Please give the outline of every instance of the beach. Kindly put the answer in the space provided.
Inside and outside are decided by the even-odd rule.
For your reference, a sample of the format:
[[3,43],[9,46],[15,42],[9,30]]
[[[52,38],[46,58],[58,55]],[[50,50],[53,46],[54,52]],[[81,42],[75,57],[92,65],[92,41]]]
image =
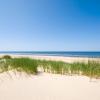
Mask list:
[[100,40],[100,0],[0,0],[0,59],[0,100],[100,100],[100,44],[99,46]]
[[[36,75],[28,75],[24,73],[10,71],[6,73],[6,72],[0,74],[0,100],[100,100],[100,80],[98,79],[92,79],[88,77],[80,75],[81,76],[75,75],[72,76],[68,75],[64,75],[47,73],[43,72],[40,69],[40,72]],[[65,57],[47,56],[42,56],[30,55],[32,56],[26,55],[9,55],[13,57],[13,58],[17,57],[18,58],[23,57],[27,57],[35,59],[46,60],[62,61],[70,63],[75,62],[79,62],[83,61],[87,62],[89,60],[99,60],[99,58],[90,58],[72,57]],[[1,56],[3,56],[2,54]]]
[[100,100],[100,80],[96,80],[94,79],[90,80],[88,77],[82,76],[71,76],[61,75],[45,73],[41,73],[38,75],[28,76],[23,73],[17,73],[9,72],[9,74],[3,73],[4,74],[0,74],[0,100]]
[[[81,62],[95,61],[100,61],[100,58],[95,58],[81,57],[71,57],[57,56],[52,56],[38,55],[21,55],[11,54],[7,54],[9,55],[13,58],[21,58],[22,56],[22,58],[26,57],[34,59],[45,60],[58,61],[60,61],[68,63]],[[0,54],[0,57],[4,56],[6,54]]]

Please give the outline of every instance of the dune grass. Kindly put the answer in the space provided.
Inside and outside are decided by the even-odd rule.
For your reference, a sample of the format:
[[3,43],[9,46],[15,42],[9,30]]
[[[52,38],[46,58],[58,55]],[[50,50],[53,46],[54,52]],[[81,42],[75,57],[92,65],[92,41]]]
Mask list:
[[6,60],[8,64],[8,68],[9,66],[8,70],[15,70],[21,72],[26,72],[28,74],[36,74],[37,72],[38,63],[34,60],[27,58],[16,58],[12,59],[8,59]]
[[100,62],[92,61],[88,61],[88,63],[78,63],[80,62],[74,63],[67,63],[59,61],[55,61],[39,60],[27,58],[18,58],[4,57],[0,59],[0,73],[11,70],[15,70],[20,72],[24,72],[28,74],[37,74],[38,72],[38,67],[42,68],[44,72],[59,74],[72,75],[82,75],[87,76],[91,78],[100,78]]
[[5,55],[1,58],[4,59],[11,59],[12,57],[8,55]]

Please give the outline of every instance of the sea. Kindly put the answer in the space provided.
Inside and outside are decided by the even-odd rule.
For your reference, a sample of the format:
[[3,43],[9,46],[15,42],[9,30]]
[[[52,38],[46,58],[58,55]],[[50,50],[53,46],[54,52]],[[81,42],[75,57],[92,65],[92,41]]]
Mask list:
[[92,58],[90,57],[95,58],[100,58],[100,51],[93,51],[95,52],[89,51],[0,51],[0,54],[7,54],[5,55],[10,54],[23,55],[35,55],[48,56],[57,56],[70,57],[87,57]]

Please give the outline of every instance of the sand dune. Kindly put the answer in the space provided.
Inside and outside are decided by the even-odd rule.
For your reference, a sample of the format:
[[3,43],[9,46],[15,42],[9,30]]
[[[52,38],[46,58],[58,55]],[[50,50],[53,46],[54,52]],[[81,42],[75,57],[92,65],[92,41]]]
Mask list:
[[[5,73],[7,72],[0,74],[0,100],[100,100],[100,80],[92,79],[89,78],[84,76],[70,76],[53,74],[45,73],[41,72],[41,73],[37,75],[29,76],[24,73],[15,72],[9,71],[11,72]],[[33,55],[35,56],[19,55],[12,55],[12,57],[28,57],[38,59],[52,60],[68,62],[72,62],[83,61],[94,60],[100,60],[98,59],[87,58],[63,57],[45,56],[39,56]],[[2,54],[1,56],[3,56]]]
[[[91,80],[87,77],[81,76],[70,76],[60,75],[44,73],[40,73],[39,75],[29,76],[26,75],[22,73],[22,74],[17,73],[15,74],[11,72],[8,74],[5,73],[1,74],[0,75],[0,100],[100,100],[100,80],[94,80],[94,79],[90,81]],[[10,76],[8,75],[10,74]]]

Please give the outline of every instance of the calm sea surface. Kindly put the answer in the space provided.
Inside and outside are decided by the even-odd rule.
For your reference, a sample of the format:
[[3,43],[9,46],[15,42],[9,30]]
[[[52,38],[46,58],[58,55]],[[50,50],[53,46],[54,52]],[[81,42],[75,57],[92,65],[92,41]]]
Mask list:
[[7,52],[3,51],[0,51],[0,54],[16,54],[20,55],[18,54],[23,55],[39,55],[52,56],[60,56],[73,57],[93,57],[97,58],[100,57],[100,52],[77,52],[79,51],[75,52],[67,51],[68,52],[63,51],[65,52],[61,51],[57,52],[59,51],[55,52],[57,51],[48,51],[50,52],[46,51],[11,51]]

